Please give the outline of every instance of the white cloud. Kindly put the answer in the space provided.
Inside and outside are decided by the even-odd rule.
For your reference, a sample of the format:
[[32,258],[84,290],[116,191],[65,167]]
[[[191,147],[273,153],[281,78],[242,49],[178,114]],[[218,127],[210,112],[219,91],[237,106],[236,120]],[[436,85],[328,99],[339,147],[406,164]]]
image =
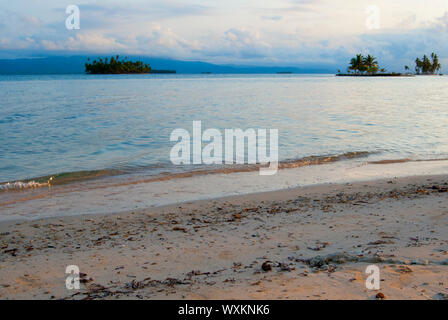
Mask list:
[[100,0],[96,1],[86,0],[79,4],[81,11],[81,30],[65,30],[65,10],[57,0],[48,0],[38,4],[17,0],[10,4],[0,3],[0,46],[2,50],[16,51],[25,50],[38,52],[75,54],[79,52],[120,53],[163,56],[176,58],[197,59],[213,62],[287,64],[322,62],[342,65],[350,55],[360,51],[365,52],[369,51],[390,66],[399,65],[415,56],[434,51],[438,52],[442,61],[448,58],[447,38],[448,24],[448,2],[444,0],[430,0],[431,6],[418,0],[378,0],[374,2],[381,8],[381,30],[369,31],[365,28],[365,8],[373,2],[366,0],[287,0],[265,1],[249,0],[242,3],[236,0],[204,2],[200,0],[154,1],[133,0],[124,5],[113,1]]

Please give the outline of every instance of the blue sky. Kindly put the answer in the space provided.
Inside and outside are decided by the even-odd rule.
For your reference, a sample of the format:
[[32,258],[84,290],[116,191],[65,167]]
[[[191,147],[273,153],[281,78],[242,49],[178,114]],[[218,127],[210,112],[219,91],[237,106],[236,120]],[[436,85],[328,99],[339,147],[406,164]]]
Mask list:
[[[438,53],[446,71],[448,64],[448,0],[277,0],[237,1],[172,0],[155,1],[131,0],[125,1],[103,0],[39,0],[15,0],[0,2],[0,58],[11,58],[39,56],[115,53],[164,57],[188,60],[199,60],[214,63],[252,65],[281,65],[300,66],[319,63],[345,66],[350,56],[358,52],[374,54],[387,69],[401,71],[405,64],[412,66],[416,57],[434,51]],[[79,5],[81,30],[69,30],[65,29],[66,7],[71,4]],[[369,17],[366,8],[373,5],[380,9],[380,29],[367,29],[366,21]]]

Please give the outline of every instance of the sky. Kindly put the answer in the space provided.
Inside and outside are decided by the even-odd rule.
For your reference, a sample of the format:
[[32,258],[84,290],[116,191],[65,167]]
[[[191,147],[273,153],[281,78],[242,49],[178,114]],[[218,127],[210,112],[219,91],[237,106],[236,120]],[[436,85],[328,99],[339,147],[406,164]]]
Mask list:
[[[448,70],[448,0],[228,0],[158,0],[129,0],[125,1],[107,0],[18,0],[10,1],[2,0],[0,4],[0,58],[15,58],[45,56],[89,54],[121,54],[153,56],[185,60],[197,60],[220,64],[280,66],[304,66],[308,64],[321,64],[336,65],[345,68],[350,57],[359,52],[376,56],[381,65],[392,71],[402,71],[404,65],[414,66],[415,57],[435,51],[439,56],[444,70]],[[78,5],[80,12],[80,30],[67,30],[65,22],[68,16],[65,9],[69,5]]]

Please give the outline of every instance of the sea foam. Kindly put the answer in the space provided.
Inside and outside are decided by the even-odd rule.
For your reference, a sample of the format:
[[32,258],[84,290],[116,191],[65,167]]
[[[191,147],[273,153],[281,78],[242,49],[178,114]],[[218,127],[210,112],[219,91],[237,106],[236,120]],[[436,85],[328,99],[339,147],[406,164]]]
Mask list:
[[49,182],[43,183],[41,183],[33,181],[24,182],[20,181],[15,181],[17,182],[9,182],[4,184],[0,184],[0,191],[15,190],[44,187],[45,186],[49,186]]

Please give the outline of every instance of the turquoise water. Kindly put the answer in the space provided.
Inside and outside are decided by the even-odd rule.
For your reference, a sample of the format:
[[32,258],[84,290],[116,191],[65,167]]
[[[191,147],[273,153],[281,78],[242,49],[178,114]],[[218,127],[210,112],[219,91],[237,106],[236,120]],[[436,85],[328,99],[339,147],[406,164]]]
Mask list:
[[344,78],[331,75],[125,75],[101,76],[71,75],[39,76],[0,76],[0,182],[21,180],[67,172],[103,170],[99,175],[122,173],[146,176],[166,172],[188,171],[199,167],[175,167],[170,163],[169,154],[174,143],[169,140],[172,130],[182,128],[192,131],[192,120],[202,121],[203,129],[263,128],[279,130],[279,160],[291,160],[311,156],[343,154],[349,152],[368,151],[371,159],[439,159],[448,157],[448,77],[382,78]]

